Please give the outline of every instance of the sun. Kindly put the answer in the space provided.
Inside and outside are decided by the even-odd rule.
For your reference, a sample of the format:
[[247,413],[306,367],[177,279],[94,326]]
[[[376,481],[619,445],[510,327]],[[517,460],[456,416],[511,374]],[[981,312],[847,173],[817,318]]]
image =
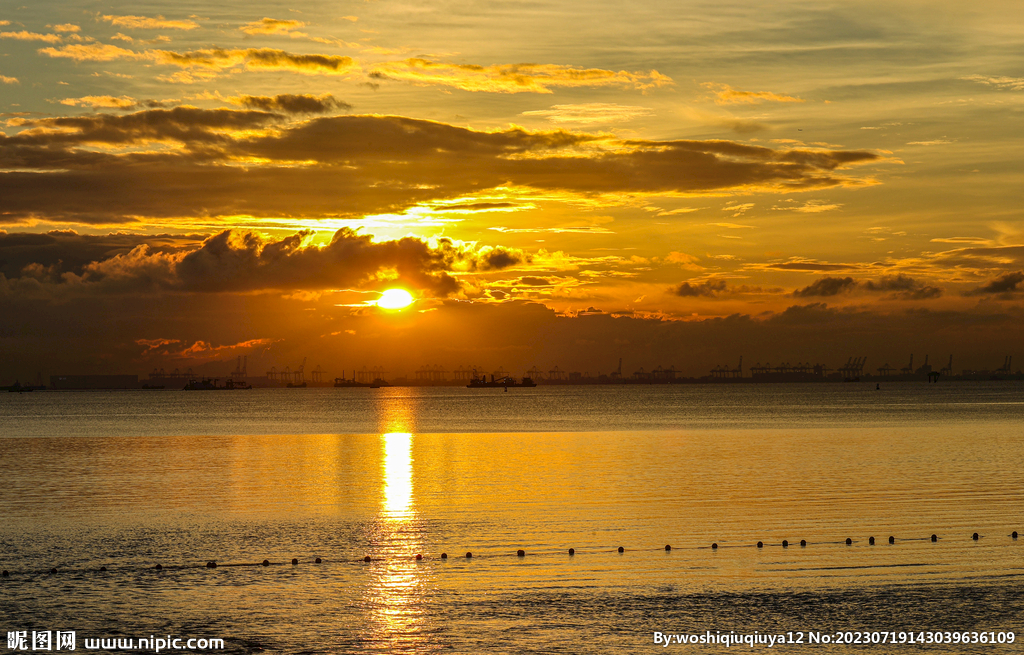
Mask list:
[[376,301],[376,305],[381,308],[391,310],[395,310],[405,308],[414,302],[414,298],[409,292],[404,289],[398,288],[394,288],[386,290],[382,293],[380,298]]

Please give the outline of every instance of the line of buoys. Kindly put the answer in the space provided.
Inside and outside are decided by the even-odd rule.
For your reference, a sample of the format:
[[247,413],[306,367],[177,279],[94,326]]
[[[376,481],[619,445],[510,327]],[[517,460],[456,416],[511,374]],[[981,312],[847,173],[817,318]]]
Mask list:
[[[249,564],[244,563],[230,564],[219,564],[214,560],[206,561],[205,568],[249,566],[262,566],[267,567],[273,564],[265,558],[262,562]],[[981,535],[976,532],[971,535],[972,541],[980,541]],[[515,554],[519,557],[525,557],[526,553],[524,549],[518,549]],[[158,571],[164,570],[163,564],[158,563],[151,568]],[[7,570],[3,570],[0,577],[8,578],[12,574]],[[929,540],[934,543],[938,541],[938,535],[931,534]],[[1009,536],[1015,540],[1020,536],[1017,531],[1013,531]],[[47,572],[53,576],[58,573],[58,569],[54,567]],[[719,550],[719,544],[715,542],[710,545],[712,550]],[[568,554],[573,557],[576,552],[575,548],[568,548]],[[781,544],[783,548],[788,548],[789,540],[782,540]],[[108,572],[107,566],[102,566],[96,569],[100,572]],[[807,541],[802,538],[799,543],[801,547],[807,547]],[[299,564],[298,558],[292,558],[290,563],[294,566]],[[415,560],[419,561],[423,559],[423,555],[418,552],[415,556]],[[895,536],[889,536],[888,540],[889,544],[895,544]],[[440,559],[448,560],[448,553],[440,553]],[[849,546],[853,544],[852,538],[847,538],[844,543]],[[760,549],[764,547],[763,541],[758,541],[755,546]],[[619,546],[616,551],[621,554],[625,552],[624,546]],[[367,563],[372,561],[371,556],[367,555],[362,560]],[[663,550],[670,551],[674,548],[666,543]],[[470,560],[473,556],[472,552],[466,552],[465,558]],[[870,545],[876,544],[873,536],[867,540]],[[323,562],[322,558],[316,557],[313,561],[318,564]],[[186,566],[173,568],[191,568]]]

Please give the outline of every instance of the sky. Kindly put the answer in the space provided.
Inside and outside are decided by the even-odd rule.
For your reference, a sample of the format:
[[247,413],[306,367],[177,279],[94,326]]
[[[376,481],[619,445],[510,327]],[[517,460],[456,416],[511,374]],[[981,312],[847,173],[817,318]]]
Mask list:
[[[244,354],[250,372],[320,365],[326,380],[365,366],[409,377],[422,366],[563,370],[595,374],[670,366],[695,377],[718,365],[811,362],[837,367],[853,356],[867,356],[866,370],[954,358],[954,368],[994,369],[1024,341],[1024,16],[1011,0],[786,1],[589,3],[360,0],[356,2],[5,2],[0,22],[0,379],[79,373],[146,373],[158,368],[225,374]],[[405,288],[417,299],[400,312],[374,305],[388,288]]]

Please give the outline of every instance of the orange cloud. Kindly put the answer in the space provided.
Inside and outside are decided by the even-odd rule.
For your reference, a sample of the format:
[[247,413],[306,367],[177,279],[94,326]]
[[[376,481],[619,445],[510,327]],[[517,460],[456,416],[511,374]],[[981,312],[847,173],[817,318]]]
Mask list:
[[402,61],[389,62],[377,65],[369,76],[375,79],[392,79],[422,84],[433,84],[458,88],[462,90],[504,93],[553,93],[551,87],[624,87],[644,90],[673,84],[672,79],[653,70],[646,73],[574,68],[570,66],[547,64],[521,64],[484,66],[430,61],[422,58],[412,58]]
[[64,46],[60,48],[44,48],[39,50],[39,54],[45,54],[53,58],[67,58],[77,61],[112,61],[120,59],[132,59],[136,60],[149,58],[149,55],[107,44],[93,43],[95,44],[76,44]]
[[755,92],[735,90],[728,85],[708,82],[701,85],[715,92],[715,104],[756,104],[764,101],[779,102],[791,102],[802,103],[806,101],[797,97],[788,96],[766,91]]
[[355,67],[354,61],[350,57],[313,54],[297,54],[275,49],[258,48],[232,50],[208,49],[181,53],[160,50],[152,51],[152,56],[158,61],[183,67],[195,67],[215,69],[226,69],[241,65],[250,70],[289,70],[296,72],[311,74],[345,74]]
[[3,75],[0,75],[0,82],[7,84],[20,84],[19,80],[16,78]]
[[81,31],[80,26],[73,24],[68,23],[66,24],[61,24],[57,25],[49,26],[57,32],[66,33],[77,33]]
[[294,30],[305,26],[304,22],[293,20],[281,20],[264,17],[262,20],[248,23],[238,29],[244,33],[251,35],[284,33],[289,33]]
[[57,34],[44,34],[28,32],[23,30],[19,32],[0,32],[0,38],[4,38],[20,40],[36,40],[51,43],[61,43],[63,40],[61,36]]
[[79,98],[67,98],[60,101],[62,105],[98,108],[129,109],[134,107],[138,104],[135,99],[128,96],[123,96],[117,97],[106,95],[108,96],[87,96]]
[[133,29],[169,29],[190,30],[198,28],[199,24],[191,20],[167,20],[162,16],[158,16],[154,18],[130,15],[121,16],[105,15],[101,18],[109,22],[113,25]]

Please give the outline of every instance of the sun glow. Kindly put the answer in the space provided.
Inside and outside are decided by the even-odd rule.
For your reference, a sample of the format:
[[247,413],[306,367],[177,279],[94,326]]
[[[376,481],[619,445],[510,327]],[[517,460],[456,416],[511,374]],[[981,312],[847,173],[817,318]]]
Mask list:
[[413,296],[406,290],[398,288],[392,288],[383,292],[381,296],[376,302],[377,306],[384,309],[395,310],[404,308],[410,305],[414,300]]

